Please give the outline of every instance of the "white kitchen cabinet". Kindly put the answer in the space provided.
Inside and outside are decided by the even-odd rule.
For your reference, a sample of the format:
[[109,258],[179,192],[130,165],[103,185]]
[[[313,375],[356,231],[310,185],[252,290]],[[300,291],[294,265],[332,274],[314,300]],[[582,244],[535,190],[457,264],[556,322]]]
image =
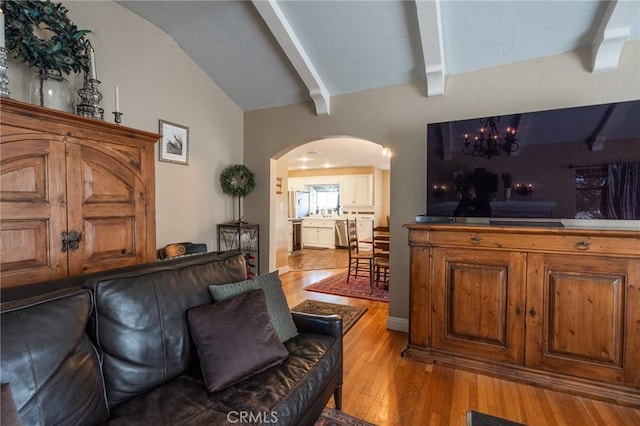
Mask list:
[[305,177],[292,177],[288,179],[288,191],[309,191],[308,185],[313,183],[312,179]]
[[340,184],[341,202],[343,207],[366,206],[373,206],[373,175],[354,175],[352,176],[346,176],[342,177]]
[[302,226],[302,243],[303,247],[308,246],[330,248],[335,248],[335,221],[329,220],[305,219]]

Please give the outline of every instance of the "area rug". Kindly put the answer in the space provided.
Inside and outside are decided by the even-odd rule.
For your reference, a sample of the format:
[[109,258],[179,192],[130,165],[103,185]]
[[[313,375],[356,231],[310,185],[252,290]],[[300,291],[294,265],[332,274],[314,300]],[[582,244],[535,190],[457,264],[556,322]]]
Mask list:
[[370,282],[368,276],[359,276],[355,278],[352,276],[347,284],[347,271],[345,271],[331,276],[308,286],[304,289],[310,291],[344,296],[388,302],[389,296],[388,291],[374,285],[373,292],[370,292]]
[[475,411],[471,410],[467,412],[467,426],[526,426],[526,425],[497,417]]
[[342,318],[343,324],[343,335],[358,321],[367,310],[367,308],[338,304],[309,300],[308,299],[291,309],[291,311],[321,315],[328,315],[337,314]]
[[363,420],[349,415],[339,410],[334,409],[326,407],[323,411],[319,419],[316,421],[315,426],[376,426],[375,424],[367,422]]

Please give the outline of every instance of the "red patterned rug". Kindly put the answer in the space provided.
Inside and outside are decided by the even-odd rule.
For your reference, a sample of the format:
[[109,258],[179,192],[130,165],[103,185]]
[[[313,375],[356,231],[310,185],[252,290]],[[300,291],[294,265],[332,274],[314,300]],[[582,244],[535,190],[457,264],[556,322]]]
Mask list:
[[381,287],[377,288],[374,283],[373,291],[371,293],[369,278],[366,276],[351,277],[347,284],[347,271],[338,273],[306,287],[305,290],[309,291],[366,299],[388,302],[389,296],[389,292]]

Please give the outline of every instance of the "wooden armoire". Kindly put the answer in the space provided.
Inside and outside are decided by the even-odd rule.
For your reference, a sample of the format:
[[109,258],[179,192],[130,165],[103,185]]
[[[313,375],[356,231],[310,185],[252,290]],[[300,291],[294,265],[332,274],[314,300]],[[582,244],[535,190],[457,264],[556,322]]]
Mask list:
[[155,216],[154,147],[159,135],[8,99],[2,99],[0,118],[0,265],[0,284],[3,288],[152,261],[156,260]]

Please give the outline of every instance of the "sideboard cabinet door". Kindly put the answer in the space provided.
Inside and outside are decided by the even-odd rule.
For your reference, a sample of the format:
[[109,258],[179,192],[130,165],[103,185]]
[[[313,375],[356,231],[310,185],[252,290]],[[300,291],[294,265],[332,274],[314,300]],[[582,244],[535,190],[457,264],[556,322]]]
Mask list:
[[154,145],[159,135],[73,115],[8,99],[2,99],[2,111],[0,115],[0,201],[3,205],[0,223],[0,260],[3,288],[152,261],[156,259],[155,216]]
[[517,364],[521,364],[524,359],[524,332],[525,274],[526,255],[522,253],[486,250],[471,250],[440,248],[433,248],[434,283],[433,287],[432,336],[432,348],[440,350],[451,351],[476,357]]
[[530,254],[528,266],[527,328],[526,365],[538,369],[640,388],[640,260],[633,259],[544,254]]

